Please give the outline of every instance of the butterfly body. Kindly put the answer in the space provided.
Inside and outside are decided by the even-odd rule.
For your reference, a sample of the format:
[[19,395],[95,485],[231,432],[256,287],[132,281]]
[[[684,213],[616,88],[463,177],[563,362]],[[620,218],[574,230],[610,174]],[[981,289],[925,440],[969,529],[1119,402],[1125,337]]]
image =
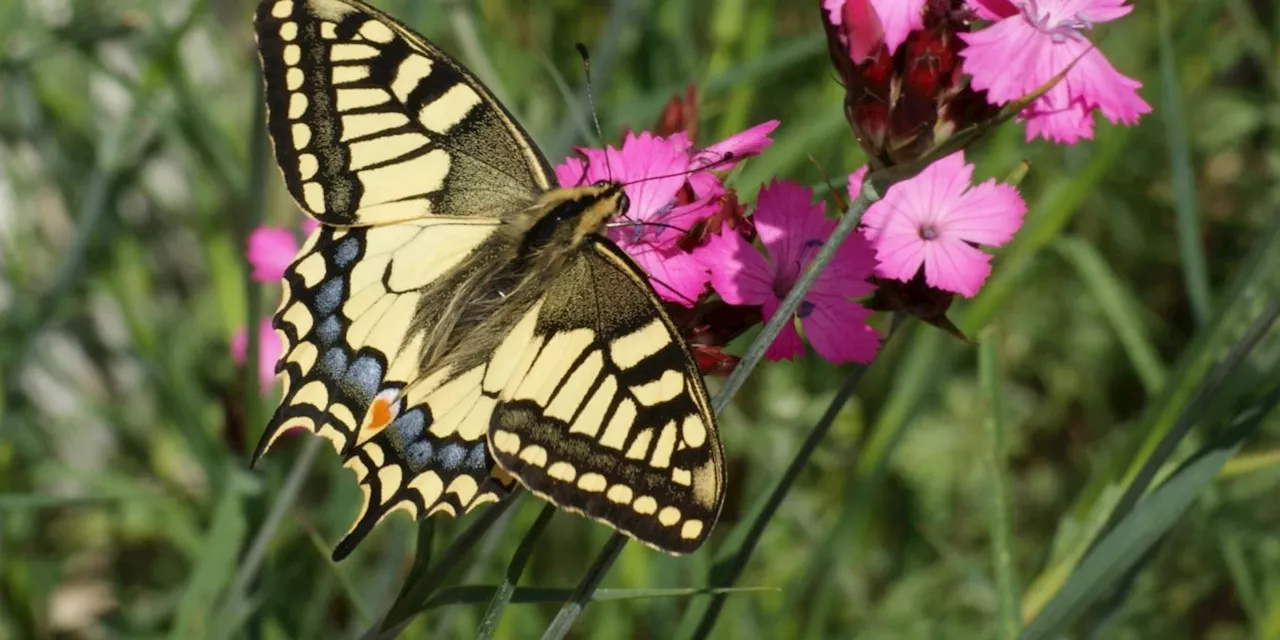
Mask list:
[[506,496],[518,483],[567,510],[582,513],[669,553],[689,553],[705,541],[723,501],[723,456],[706,392],[692,357],[639,267],[603,234],[608,223],[629,210],[624,186],[610,182],[558,189],[548,163],[508,112],[460,65],[398,21],[357,0],[262,0],[256,23],[268,104],[268,127],[286,185],[301,208],[321,222],[284,275],[284,295],[274,320],[285,348],[279,367],[285,394],[254,455],[256,461],[286,428],[299,427],[330,439],[366,494],[361,515],[333,554],[343,558],[389,512],[402,509],[419,518],[441,513],[456,515]]

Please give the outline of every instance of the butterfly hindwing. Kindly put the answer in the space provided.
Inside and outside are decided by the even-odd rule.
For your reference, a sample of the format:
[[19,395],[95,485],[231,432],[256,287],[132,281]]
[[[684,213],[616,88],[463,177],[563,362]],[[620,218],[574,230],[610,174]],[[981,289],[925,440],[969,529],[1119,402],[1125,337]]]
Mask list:
[[432,218],[391,226],[337,228],[322,226],[311,235],[284,276],[284,297],[274,321],[284,351],[276,370],[283,375],[283,398],[257,448],[256,461],[286,429],[297,427],[328,438],[356,475],[366,499],[355,526],[334,555],[345,555],[388,511],[403,507],[419,517],[441,510],[454,515],[505,495],[510,486],[491,481],[492,463],[486,452],[487,415],[474,417],[480,426],[466,428],[461,420],[447,418],[464,395],[456,389],[467,387],[466,372],[443,368],[423,374],[422,366],[432,327],[437,325],[467,266],[482,263],[497,222],[481,219],[458,220]]
[[498,349],[491,366],[509,371],[489,428],[491,451],[498,463],[531,490],[561,507],[600,520],[647,544],[671,553],[687,553],[699,547],[719,514],[725,487],[723,453],[703,383],[695,364],[638,267],[610,243],[602,240],[591,244],[547,289],[543,300]]
[[262,0],[257,13],[256,28],[265,81],[269,129],[288,190],[306,211],[323,223],[338,225],[382,224],[432,215],[493,215],[520,209],[535,195],[552,187],[550,167],[506,109],[457,62],[391,17],[357,0]]

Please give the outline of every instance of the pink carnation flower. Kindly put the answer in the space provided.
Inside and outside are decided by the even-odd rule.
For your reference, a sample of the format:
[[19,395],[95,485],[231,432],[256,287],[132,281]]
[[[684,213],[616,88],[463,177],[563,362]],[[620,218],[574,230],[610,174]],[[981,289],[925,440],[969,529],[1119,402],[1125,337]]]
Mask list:
[[923,28],[926,0],[823,0],[823,8],[828,12],[830,23],[839,29],[849,48],[850,57],[855,64],[871,56],[875,48],[881,41],[885,44],[889,54],[893,55],[911,31]]
[[976,32],[958,34],[968,45],[961,53],[964,71],[972,76],[971,86],[978,90],[986,90],[991,103],[1001,105],[1023,97],[1042,86],[1074,63],[1061,81],[1023,111],[1019,118],[1027,123],[1027,141],[1038,137],[1069,144],[1093,137],[1095,108],[1112,123],[1133,124],[1152,108],[1136,94],[1142,83],[1120,74],[1081,32],[1096,25],[1120,18],[1133,10],[1122,0],[968,0],[970,4],[981,17],[995,21],[988,27]]
[[[282,227],[260,226],[252,231],[247,239],[246,257],[252,268],[252,278],[255,282],[272,283],[279,281],[299,250],[297,239],[292,231]],[[308,235],[318,227],[320,223],[307,216],[301,224],[303,235]]]
[[770,121],[751,128],[705,149],[697,150],[682,131],[664,139],[646,132],[626,135],[620,150],[610,146],[604,150],[580,148],[579,152],[586,160],[572,156],[555,168],[561,186],[574,186],[609,179],[623,183],[631,204],[627,217],[608,230],[608,235],[649,274],[656,290],[663,299],[690,307],[705,290],[710,278],[706,266],[695,257],[700,248],[690,253],[676,245],[694,224],[718,211],[725,187],[714,171],[728,170],[743,158],[757,154],[771,143],[768,135],[777,125],[778,121]]
[[[276,376],[275,371],[276,364],[282,355],[283,349],[278,335],[272,327],[272,322],[270,318],[264,318],[258,325],[259,334],[258,343],[259,351],[257,363],[261,389],[264,395],[268,394],[274,386]],[[232,337],[230,345],[230,349],[233,360],[238,366],[244,366],[247,359],[248,336],[244,327],[240,327]]]
[[[734,305],[759,305],[766,321],[777,312],[779,305],[829,237],[837,222],[823,216],[824,204],[812,204],[812,190],[797,184],[774,181],[760,190],[752,219],[768,256],[764,256],[737,233],[730,231],[712,237],[701,257],[711,270],[711,285],[724,301]],[[871,312],[850,299],[870,294],[874,288],[868,281],[875,264],[874,252],[864,238],[854,233],[841,245],[832,262],[828,264],[795,313],[811,345],[820,356],[832,362],[872,362],[879,348],[879,335],[865,323]],[[794,322],[787,325],[764,354],[771,360],[790,359],[804,353],[803,342]]]
[[[1009,241],[1021,225],[1027,207],[1015,188],[990,180],[970,188],[973,165],[966,164],[962,152],[957,152],[935,162],[915,177],[890,187],[883,199],[870,207],[863,218],[864,233],[875,249],[878,262],[877,275],[906,282],[914,278],[923,265],[926,283],[933,287],[971,297],[977,292],[989,274],[991,257],[973,245],[999,246]],[[866,171],[865,166],[849,177],[850,198],[858,195]]]

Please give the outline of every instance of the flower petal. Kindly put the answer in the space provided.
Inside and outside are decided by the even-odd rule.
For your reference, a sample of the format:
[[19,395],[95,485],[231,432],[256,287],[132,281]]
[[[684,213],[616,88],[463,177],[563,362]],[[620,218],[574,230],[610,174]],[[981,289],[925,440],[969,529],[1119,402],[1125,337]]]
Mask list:
[[946,238],[923,243],[924,249],[925,280],[928,285],[970,297],[976,294],[990,273],[991,256],[958,239]]
[[[765,358],[771,361],[776,361],[795,358],[804,355],[804,344],[795,325],[794,316],[783,326],[779,334],[775,339],[765,350]],[[766,324],[777,311],[778,301],[775,299],[762,305],[762,318]]]
[[252,280],[263,283],[279,281],[298,251],[298,244],[293,232],[284,228],[261,226],[254,229],[247,238],[246,257],[252,268]]
[[[773,142],[769,135],[781,122],[777,120],[770,120],[733,135],[704,149],[697,154],[694,167],[704,163],[715,163],[714,170],[725,170],[733,166],[742,159],[759,154]],[[728,153],[730,158],[725,158]]]
[[710,281],[713,288],[725,302],[735,305],[762,305],[771,300],[776,307],[778,298],[773,289],[773,267],[753,246],[732,230],[725,230],[709,237],[708,243],[694,253],[710,273]]
[[880,335],[865,322],[871,312],[855,302],[839,299],[827,299],[812,301],[807,298],[801,308],[802,316],[800,321],[809,342],[820,356],[833,363],[857,362],[867,364],[873,361],[880,347]]

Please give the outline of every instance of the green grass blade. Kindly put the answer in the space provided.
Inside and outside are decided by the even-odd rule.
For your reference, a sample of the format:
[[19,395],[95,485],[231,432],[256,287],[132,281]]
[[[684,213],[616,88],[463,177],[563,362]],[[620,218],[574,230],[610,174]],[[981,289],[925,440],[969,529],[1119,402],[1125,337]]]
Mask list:
[[1003,418],[1002,388],[1004,383],[1001,371],[998,332],[989,327],[981,334],[978,353],[980,378],[986,401],[984,427],[986,458],[984,462],[988,472],[989,522],[992,561],[998,597],[997,625],[999,638],[1009,640],[1016,638],[1021,627],[1020,608],[1020,586],[1014,562],[1012,545],[1014,536],[1006,470],[1006,450]]
[[[765,529],[774,516],[816,449],[822,443],[840,411],[853,395],[867,370],[865,366],[855,365],[829,405],[820,420],[815,424],[783,474],[774,486],[763,508],[748,522],[742,523],[746,528],[739,544],[725,557],[714,564],[711,572],[710,583],[711,588],[720,588],[732,585],[740,576],[757,547]],[[713,596],[703,611],[691,637],[696,638],[705,638],[709,636],[725,604],[725,595]]]
[[590,602],[596,589],[629,539],[621,533],[614,533],[589,569],[550,624],[542,636],[543,640],[560,640],[566,635],[588,602]]
[[232,471],[223,476],[229,481],[223,488],[205,539],[178,606],[176,618],[170,637],[177,639],[199,637],[218,628],[212,607],[222,592],[231,584],[241,543],[247,528],[242,502],[248,492],[249,482],[239,473]]
[[361,638],[387,640],[395,637],[411,622],[427,599],[442,587],[444,582],[461,563],[489,529],[504,515],[517,500],[518,493],[487,508],[450,545],[440,556],[440,560],[428,571],[411,573],[409,586],[401,590],[401,595],[392,605],[382,620],[365,631]]
[[1213,304],[1206,261],[1202,245],[1197,203],[1196,184],[1187,125],[1182,103],[1180,83],[1177,66],[1177,53],[1173,43],[1170,0],[1157,0],[1155,7],[1162,92],[1159,112],[1164,120],[1168,140],[1172,197],[1176,214],[1180,256],[1188,298],[1197,325],[1203,327],[1208,323]]
[[496,589],[488,609],[483,617],[476,638],[486,640],[492,637],[502,616],[516,589],[516,585],[524,571],[538,541],[556,510],[554,505],[546,504],[534,522],[529,528],[512,558],[501,582]]
[[[696,588],[610,589],[596,589],[590,598],[594,601],[615,601],[663,598],[682,598],[705,595],[759,593],[777,592],[775,587],[736,587],[720,589]],[[503,589],[503,585],[458,585],[443,589],[430,598],[424,607],[423,611],[452,605],[479,604],[492,601]],[[566,588],[515,587],[507,598],[507,604],[541,604],[562,602],[573,595],[574,590]]]
[[1126,576],[1156,542],[1168,532],[1206,486],[1213,482],[1226,462],[1255,431],[1265,417],[1280,399],[1280,387],[1275,387],[1250,408],[1238,416],[1217,440],[1191,458],[1120,521],[1084,558],[1063,587],[1021,634],[1021,640],[1036,640],[1057,638],[1093,604],[1107,594],[1108,590]]
[[1107,264],[1101,253],[1090,243],[1077,236],[1065,236],[1056,241],[1053,246],[1075,269],[1085,287],[1094,298],[1098,306],[1106,316],[1121,343],[1145,389],[1150,396],[1158,393],[1166,378],[1167,368],[1158,354],[1144,326],[1142,311],[1135,302],[1138,298]]

